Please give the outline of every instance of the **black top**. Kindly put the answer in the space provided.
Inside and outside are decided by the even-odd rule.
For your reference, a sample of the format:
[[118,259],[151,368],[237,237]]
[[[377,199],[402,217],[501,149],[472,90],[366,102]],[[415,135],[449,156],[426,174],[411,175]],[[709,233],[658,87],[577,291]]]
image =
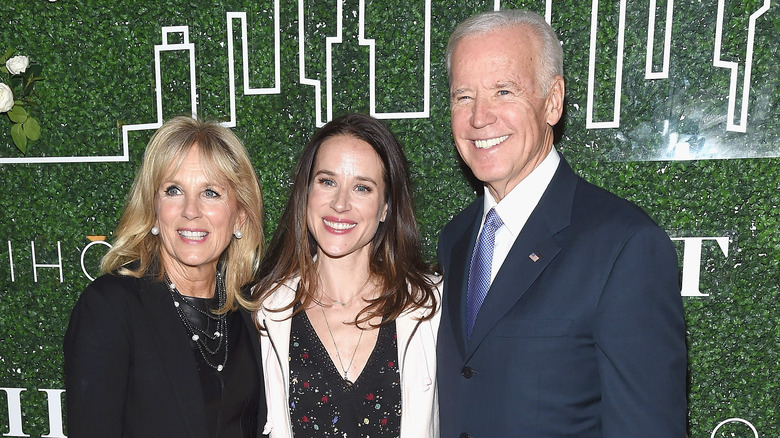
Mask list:
[[[204,392],[197,360],[183,324],[177,312],[167,286],[151,277],[137,278],[108,274],[98,278],[87,287],[74,307],[63,345],[68,434],[72,438],[98,438],[113,437],[136,438],[210,438]],[[242,309],[236,312],[236,319],[243,322],[244,329],[228,330],[245,337],[256,367],[245,374],[262,382],[260,343],[250,313]],[[256,424],[262,429],[267,417],[264,392],[260,390]],[[244,341],[230,341],[230,363],[234,358],[234,346]]]
[[317,437],[398,437],[400,432],[401,406],[401,394],[395,322],[380,326],[377,342],[363,370],[353,384],[348,383],[339,372],[316,333],[305,312],[300,312],[292,318],[290,345],[290,408],[293,432],[296,438]]
[[[216,346],[212,341],[206,340],[209,350],[201,350],[195,341],[190,340],[202,385],[209,437],[222,438],[257,438],[257,412],[262,389],[256,370],[257,365],[252,349],[249,330],[237,311],[227,313],[227,351],[228,357],[223,370],[219,372],[207,363],[204,354],[208,354],[212,364],[223,364],[225,345]],[[208,318],[204,313],[218,307],[216,293],[214,298],[206,299],[183,296],[185,300],[202,312],[183,304],[182,308],[192,324],[209,333],[216,331],[216,321]],[[211,356],[209,349],[215,353]]]

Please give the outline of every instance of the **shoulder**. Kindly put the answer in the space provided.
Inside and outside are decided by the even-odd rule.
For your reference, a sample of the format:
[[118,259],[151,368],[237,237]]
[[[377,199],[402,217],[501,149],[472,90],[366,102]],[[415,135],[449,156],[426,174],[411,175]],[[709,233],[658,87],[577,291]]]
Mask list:
[[282,283],[277,283],[272,287],[277,289],[263,300],[260,306],[260,313],[265,314],[273,312],[277,309],[281,309],[290,305],[294,300],[300,278],[298,277],[294,277]]
[[573,220],[588,222],[615,229],[658,228],[656,224],[645,211],[635,204],[608,191],[585,181],[581,180],[576,192],[572,210]]
[[[428,297],[428,300],[424,303],[424,307],[419,307],[412,309],[407,309],[400,317],[410,317],[416,320],[427,317],[432,314],[437,314],[441,307],[441,301],[443,284],[442,277],[437,274],[429,274],[424,276],[426,281],[431,287],[432,295]],[[407,281],[407,286],[410,293],[415,293],[422,294],[419,290],[415,291],[411,285]],[[435,304],[435,307],[431,308],[431,304]]]
[[483,207],[483,196],[480,197],[467,206],[467,207],[453,217],[442,229],[439,235],[437,245],[437,251],[439,263],[443,265],[448,265],[450,256],[451,249],[474,225],[479,220]]
[[74,349],[72,342],[85,336],[94,336],[96,332],[100,332],[100,339],[111,337],[110,332],[117,336],[114,340],[126,337],[138,316],[144,313],[143,294],[148,293],[147,289],[154,284],[149,280],[114,274],[106,274],[99,277],[89,284],[81,294],[71,312],[66,338],[66,342]]
[[457,214],[445,225],[441,233],[442,239],[443,237],[463,232],[470,226],[471,226],[475,219],[482,210],[484,202],[483,196],[480,196]]
[[73,310],[89,308],[93,310],[99,309],[114,308],[118,313],[122,309],[132,308],[141,305],[142,295],[150,293],[154,290],[163,290],[161,285],[148,277],[138,278],[112,273],[102,275],[89,284],[80,295]]

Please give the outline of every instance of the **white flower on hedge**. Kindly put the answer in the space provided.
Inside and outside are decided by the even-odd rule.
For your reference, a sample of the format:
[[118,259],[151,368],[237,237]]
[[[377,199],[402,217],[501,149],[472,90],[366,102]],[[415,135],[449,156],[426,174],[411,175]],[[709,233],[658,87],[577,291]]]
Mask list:
[[0,114],[9,111],[14,105],[14,100],[13,93],[10,87],[3,83],[0,83]]
[[29,60],[27,56],[18,55],[11,58],[6,61],[6,67],[11,74],[15,75],[19,74],[24,73],[29,65]]

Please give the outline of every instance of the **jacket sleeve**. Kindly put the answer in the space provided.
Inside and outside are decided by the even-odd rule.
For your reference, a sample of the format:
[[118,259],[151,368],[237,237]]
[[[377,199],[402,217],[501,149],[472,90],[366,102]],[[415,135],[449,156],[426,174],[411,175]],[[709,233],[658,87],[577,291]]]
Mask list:
[[597,307],[594,331],[603,405],[602,424],[604,438],[624,437],[627,430],[635,437],[684,437],[686,432],[686,356],[684,316],[678,281],[678,267],[676,253],[667,235],[659,228],[652,226],[641,227],[627,239],[611,270]]
[[95,437],[122,437],[123,422],[132,355],[130,337],[126,322],[129,317],[121,305],[121,300],[110,299],[127,292],[122,290],[106,290],[105,286],[113,283],[104,281],[101,287],[93,283],[83,292],[73,309],[64,342],[64,362],[68,424],[68,436],[72,438]]

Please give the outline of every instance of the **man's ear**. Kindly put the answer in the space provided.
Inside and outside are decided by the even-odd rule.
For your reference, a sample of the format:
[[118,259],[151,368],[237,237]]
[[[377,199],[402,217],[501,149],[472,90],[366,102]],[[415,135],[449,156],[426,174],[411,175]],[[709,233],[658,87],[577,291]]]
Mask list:
[[556,76],[553,80],[548,92],[546,100],[546,117],[547,115],[546,123],[551,126],[556,125],[562,116],[565,92],[565,82],[563,76]]

